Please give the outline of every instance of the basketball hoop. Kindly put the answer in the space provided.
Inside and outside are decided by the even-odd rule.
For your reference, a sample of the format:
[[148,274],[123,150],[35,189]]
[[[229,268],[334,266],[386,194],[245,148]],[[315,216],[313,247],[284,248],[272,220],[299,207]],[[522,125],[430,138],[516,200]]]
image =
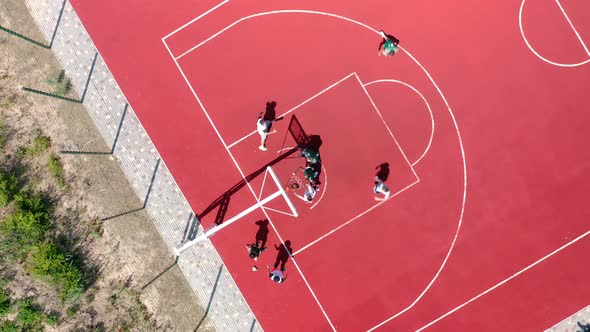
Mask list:
[[294,175],[288,180],[286,187],[285,185],[285,191],[296,191],[302,188],[303,185],[301,180],[298,176]]

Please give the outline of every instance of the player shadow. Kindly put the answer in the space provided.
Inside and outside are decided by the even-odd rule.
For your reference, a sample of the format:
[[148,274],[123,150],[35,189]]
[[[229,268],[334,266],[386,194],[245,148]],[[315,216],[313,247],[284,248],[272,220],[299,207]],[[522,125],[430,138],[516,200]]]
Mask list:
[[260,247],[263,248],[266,246],[267,238],[268,238],[269,230],[268,226],[269,222],[268,219],[262,219],[264,220],[259,220],[254,223],[259,226],[259,228],[256,233],[255,239],[255,243],[261,243]]
[[197,214],[197,218],[201,221],[203,218],[216,209],[218,209],[214,222],[214,224],[218,225],[222,224],[225,219],[225,216],[231,201],[231,197],[243,188],[250,182],[265,172],[268,166],[272,166],[287,158],[299,150],[295,147],[294,147],[259,168],[234,185],[229,189],[223,193],[201,212]]
[[280,269],[284,271],[287,267],[285,266],[293,251],[290,240],[286,240],[288,241],[285,241],[284,245],[275,245],[275,249],[278,251],[274,265],[274,269],[280,266]]
[[276,120],[276,105],[277,105],[276,101],[268,101],[266,104],[266,108],[263,117],[263,119],[267,121],[272,121]]
[[390,164],[386,162],[381,164],[376,167],[377,171],[376,176],[377,177],[384,182],[387,181],[388,178],[390,173],[389,165]]
[[276,118],[276,105],[277,105],[276,101],[268,101],[266,104],[266,108],[263,116],[263,120],[267,121],[271,121],[271,123],[269,126],[269,130],[273,129],[272,128],[273,123],[277,121],[283,120],[283,117]]

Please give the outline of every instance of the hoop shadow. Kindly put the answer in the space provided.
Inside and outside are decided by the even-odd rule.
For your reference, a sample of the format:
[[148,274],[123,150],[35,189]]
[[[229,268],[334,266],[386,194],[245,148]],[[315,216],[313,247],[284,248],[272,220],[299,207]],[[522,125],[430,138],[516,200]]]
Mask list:
[[216,217],[214,221],[215,225],[220,225],[224,221],[226,213],[230,203],[232,196],[246,186],[251,181],[266,171],[266,168],[275,164],[288,157],[297,151],[298,151],[298,148],[293,148],[267,163],[255,171],[248,175],[214,200],[209,206],[205,208],[202,212],[197,214],[197,219],[202,220],[207,215],[218,208]]

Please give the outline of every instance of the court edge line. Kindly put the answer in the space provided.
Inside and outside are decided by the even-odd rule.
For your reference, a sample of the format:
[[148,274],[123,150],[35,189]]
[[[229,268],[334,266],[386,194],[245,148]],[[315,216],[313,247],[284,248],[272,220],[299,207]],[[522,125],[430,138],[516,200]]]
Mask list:
[[590,234],[590,231],[587,232],[579,236],[573,240],[563,245],[557,249],[524,268],[516,273],[505,279],[493,286],[484,291],[467,301],[451,310],[450,311],[415,331],[417,332],[421,331],[427,328],[462,308],[468,304],[474,301],[490,292],[499,287],[523,273],[542,262],[548,258],[558,253],[581,239]]
[[[195,91],[178,62],[174,59],[175,64],[183,77],[186,83],[196,99],[199,105],[205,114],[207,118],[223,145],[243,179],[246,179],[246,177],[230,150],[221,136],[218,130]],[[292,260],[309,290],[327,321],[334,331],[336,330],[333,324],[307,280],[305,276],[299,267],[294,258]],[[284,246],[284,241],[280,235],[270,217],[257,198],[255,192],[248,180],[246,183],[250,191],[271,225],[271,226]],[[163,42],[171,55],[172,56],[171,52],[164,40]],[[253,312],[249,304],[245,301],[251,312]]]
[[457,136],[460,148],[463,166],[463,195],[462,199],[458,225],[454,236],[448,251],[442,263],[434,277],[420,295],[406,308],[368,330],[368,332],[372,331],[382,326],[412,308],[426,293],[434,283],[444,268],[453,250],[459,235],[462,225],[465,208],[467,192],[467,173],[465,153],[461,134],[454,114],[445,96],[430,74],[418,60],[408,51],[402,48],[403,51],[419,66],[435,88],[439,94],[446,106],[456,131]]
[[580,66],[585,64],[590,63],[590,58],[584,61],[578,63],[570,64],[565,64],[554,62],[545,58],[538,53],[530,44],[525,35],[522,23],[522,16],[524,5],[526,0],[522,0],[521,6],[520,7],[518,21],[519,19],[519,27],[521,35],[526,45],[533,54],[543,61],[552,65],[560,67],[566,67],[568,68]]
[[[293,107],[282,114],[280,114],[278,118],[283,117],[293,112],[300,107],[301,107],[319,96],[324,93],[338,85],[355,74],[354,72],[332,84],[326,88]],[[251,136],[257,132],[256,129],[250,133],[234,142],[228,145],[228,149],[232,147]]]
[[379,206],[390,200],[394,197],[398,195],[412,187],[420,182],[419,179],[414,182],[401,189],[392,195],[386,200],[373,205],[371,207],[352,218],[313,241],[309,243],[294,253],[293,252],[293,256],[299,254],[310,247],[315,244],[334,233],[344,227],[366,214],[373,210]]
[[[229,0],[225,0],[203,13],[197,17],[188,22],[183,25],[160,39],[163,41],[181,30],[185,28],[189,25],[197,21],[212,12],[228,2],[229,2]],[[170,51],[172,58],[174,58],[174,56]]]
[[[197,95],[178,62],[174,59],[173,55],[166,42],[162,40],[165,46],[173,60],[183,78],[196,99],[198,103],[208,119],[214,130],[218,136],[221,141],[222,145],[226,148],[231,158],[235,161],[229,150],[225,144],[217,129],[214,125],[211,118],[209,116]],[[254,317],[256,317],[252,309],[247,301],[244,301],[249,309],[252,313]],[[249,188],[255,197],[255,195],[249,183],[248,184]],[[223,263],[223,259],[220,255],[220,258]],[[238,167],[238,169],[241,174],[241,171]],[[258,203],[260,201],[256,200]]]
[[[464,214],[467,190],[467,175],[465,154],[461,135],[454,115],[448,102],[440,89],[428,71],[409,52],[400,46],[400,47],[422,70],[427,76],[443,100],[448,110],[457,134],[459,142],[462,157],[464,178],[464,184],[463,199],[461,205],[461,210],[455,235],[443,262],[435,276],[416,300],[405,309],[382,322],[369,330],[371,331],[379,327],[413,307],[425,294],[439,276],[452,252],[460,231]],[[248,18],[281,13],[304,13],[315,14],[338,18],[351,22],[364,27],[375,33],[381,35],[378,31],[365,24],[340,15],[316,11],[302,10],[284,10],[280,11],[273,11],[256,14],[241,19],[194,47],[191,49],[193,50],[197,48],[229,28],[234,25]]]
[[577,30],[574,26],[569,17],[562,6],[559,0],[555,0],[555,1],[559,7],[562,13],[568,22],[572,30],[573,30],[582,46],[588,55],[590,56],[590,52],[585,44],[584,40],[582,39]]
[[429,141],[426,148],[420,157],[414,162],[410,165],[413,167],[421,161],[425,157],[429,150],[432,144],[435,127],[435,123],[433,113],[431,108],[428,102],[424,96],[417,89],[411,85],[405,82],[393,79],[380,79],[364,84],[365,87],[376,83],[385,83],[383,82],[397,83],[401,84],[411,89],[422,98],[428,109],[431,120],[431,131]]

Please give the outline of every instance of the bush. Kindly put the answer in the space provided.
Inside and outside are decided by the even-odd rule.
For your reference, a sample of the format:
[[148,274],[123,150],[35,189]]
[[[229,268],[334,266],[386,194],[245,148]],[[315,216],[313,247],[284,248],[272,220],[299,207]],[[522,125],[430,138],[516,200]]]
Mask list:
[[45,221],[49,221],[49,204],[41,196],[29,193],[30,192],[21,192],[16,194],[14,198],[17,208],[22,211],[28,211],[33,213],[37,215],[40,220]]
[[14,321],[20,325],[23,331],[43,331],[43,319],[44,317],[40,307],[30,299],[19,300],[19,311]]
[[64,96],[69,93],[72,87],[70,80],[66,78],[65,71],[61,70],[58,75],[56,79],[48,78],[47,82],[52,88],[52,93],[60,96]]
[[0,234],[4,240],[0,242],[0,251],[6,257],[10,257],[20,259],[24,258],[30,247],[42,242],[46,237],[47,232],[50,228],[49,209],[46,203],[40,197],[21,192],[16,195],[14,199],[14,203],[16,208],[12,213],[0,221]]
[[31,144],[27,147],[23,149],[22,148],[16,153],[22,157],[27,156],[36,157],[40,155],[48,149],[51,145],[51,139],[48,137],[43,135],[41,131],[37,129],[36,136]]
[[4,207],[10,203],[13,199],[18,190],[18,181],[15,175],[10,173],[6,174],[0,171],[0,208]]
[[65,179],[63,173],[63,167],[59,158],[57,155],[52,153],[49,157],[48,162],[48,166],[49,172],[52,176],[60,188],[66,188],[66,184]]
[[29,271],[35,275],[46,279],[52,284],[60,288],[62,301],[74,299],[82,294],[83,290],[83,274],[81,270],[76,264],[72,256],[63,253],[59,251],[55,244],[51,243],[45,243],[38,246],[36,251],[31,257]]
[[48,208],[41,197],[36,196],[32,196],[28,194],[18,193],[15,198],[15,204],[17,208],[14,212],[6,217],[0,225],[0,231],[9,238],[12,242],[20,242],[24,244],[32,244],[37,243],[43,240],[47,230],[49,229],[49,215]]
[[10,312],[11,306],[11,300],[9,295],[4,289],[0,289],[0,317],[4,316],[5,315]]
[[0,226],[0,230],[5,236],[8,241],[14,244],[19,244],[19,247],[35,244],[40,242],[44,239],[46,232],[49,228],[47,223],[41,218],[39,214],[28,211],[17,210],[6,218]]
[[20,330],[17,324],[13,321],[0,321],[0,332],[19,332]]
[[58,312],[52,311],[46,315],[46,323],[51,326],[57,326],[59,322],[59,317],[60,317]]

